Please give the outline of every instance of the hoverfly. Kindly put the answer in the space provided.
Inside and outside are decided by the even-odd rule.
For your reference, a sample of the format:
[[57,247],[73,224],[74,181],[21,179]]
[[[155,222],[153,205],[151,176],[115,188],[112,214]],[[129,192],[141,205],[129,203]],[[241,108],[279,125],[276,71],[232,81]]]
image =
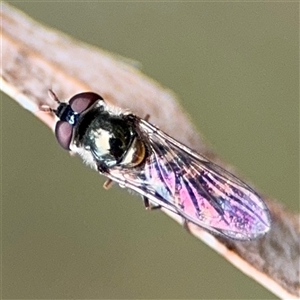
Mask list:
[[108,186],[113,182],[139,193],[143,198],[145,206],[163,207],[183,217],[186,222],[191,222],[209,231],[229,238],[241,240],[250,240],[258,237],[269,231],[271,224],[269,212],[264,202],[254,190],[235,176],[174,139],[145,120],[129,112],[125,112],[107,105],[101,96],[92,92],[86,92],[77,94],[70,99],[68,103],[60,102],[54,93],[50,91],[51,96],[58,104],[57,109],[47,108],[60,119],[56,124],[55,134],[58,142],[64,149],[76,153],[91,167],[109,179],[104,186]]

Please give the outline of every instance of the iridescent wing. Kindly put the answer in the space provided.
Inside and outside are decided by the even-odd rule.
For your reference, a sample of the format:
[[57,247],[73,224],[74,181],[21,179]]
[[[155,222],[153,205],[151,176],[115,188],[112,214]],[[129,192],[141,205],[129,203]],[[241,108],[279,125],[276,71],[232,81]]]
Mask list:
[[162,206],[180,215],[188,221],[198,225],[208,230],[234,239],[247,240],[255,238],[267,232],[270,228],[270,219],[268,210],[262,199],[247,185],[230,173],[178,142],[149,123],[135,116],[137,130],[151,152],[145,163],[140,167],[128,169],[118,167],[109,170],[109,174],[105,174],[111,179],[119,183],[121,187],[126,187],[136,191],[149,199],[152,204]]

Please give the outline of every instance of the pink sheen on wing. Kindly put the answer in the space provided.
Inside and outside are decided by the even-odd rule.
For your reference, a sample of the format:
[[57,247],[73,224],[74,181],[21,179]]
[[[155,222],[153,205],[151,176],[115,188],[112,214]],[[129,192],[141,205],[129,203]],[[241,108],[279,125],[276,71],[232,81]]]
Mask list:
[[149,199],[150,203],[164,207],[182,216],[187,222],[191,222],[210,231],[230,238],[242,240],[249,240],[265,234],[270,228],[270,219],[268,210],[263,201],[252,188],[230,173],[188,148],[182,145],[147,122],[140,119],[139,128],[149,141],[150,153],[142,166],[135,170],[128,171],[120,168],[110,171],[111,178],[118,182],[122,182],[124,186],[134,189],[145,197]]

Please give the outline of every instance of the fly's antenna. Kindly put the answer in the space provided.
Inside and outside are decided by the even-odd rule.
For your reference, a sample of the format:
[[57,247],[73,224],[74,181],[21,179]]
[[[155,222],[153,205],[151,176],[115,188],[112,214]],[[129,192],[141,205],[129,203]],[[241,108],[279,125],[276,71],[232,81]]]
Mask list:
[[[57,110],[53,108],[52,108],[48,105],[41,105],[40,108],[41,111],[48,113],[56,113]],[[52,100],[56,101],[55,102],[59,104],[61,103],[57,96],[54,92],[53,90],[49,89],[48,92],[48,94]]]
[[50,89],[49,88],[48,93],[51,99],[58,103],[59,105],[61,103],[57,96],[54,92],[54,91]]

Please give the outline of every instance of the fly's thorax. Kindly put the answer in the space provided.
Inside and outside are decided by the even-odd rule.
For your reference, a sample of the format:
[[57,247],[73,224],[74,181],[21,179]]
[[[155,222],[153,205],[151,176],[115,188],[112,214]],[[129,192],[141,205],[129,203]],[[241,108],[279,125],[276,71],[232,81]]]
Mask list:
[[81,116],[75,129],[72,144],[80,151],[75,151],[85,159],[90,154],[99,169],[108,169],[115,166],[132,167],[141,163],[144,159],[146,155],[146,148],[143,142],[139,137],[135,129],[135,126],[131,118],[127,115],[119,114],[115,114],[108,110],[103,108],[103,106],[96,105]]

